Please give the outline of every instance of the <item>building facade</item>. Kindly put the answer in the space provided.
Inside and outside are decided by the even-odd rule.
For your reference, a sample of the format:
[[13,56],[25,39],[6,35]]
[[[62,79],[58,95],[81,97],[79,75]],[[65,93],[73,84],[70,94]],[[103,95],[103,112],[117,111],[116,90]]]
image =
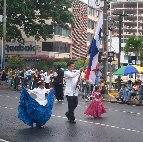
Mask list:
[[[129,36],[134,35],[139,36],[143,36],[143,0],[118,0],[110,3],[110,15],[114,21],[115,25],[115,27],[112,32],[112,38],[114,41],[114,45],[115,51],[119,52],[118,48],[119,48],[118,44],[116,45],[115,46],[116,40],[120,40],[116,37],[118,37],[119,29],[119,25],[118,20],[119,22],[119,17],[117,15],[113,15],[113,13],[116,14],[126,14],[127,16],[122,17],[122,27],[121,34],[122,32],[121,42],[122,40],[121,47],[121,57],[120,62],[123,64],[127,64],[128,62],[128,57],[124,52],[125,43]],[[130,56],[136,56],[132,52]],[[138,64],[140,63],[138,62],[137,62]]]
[[[96,24],[98,19],[98,11],[95,10],[95,8],[89,7],[87,3],[85,3],[82,1],[78,0],[74,0],[74,1],[70,10],[73,14],[73,19],[75,23],[75,25],[72,29],[69,25],[69,28],[65,28],[60,26],[53,26],[53,38],[49,39],[45,41],[41,39],[41,40],[37,42],[33,37],[31,37],[27,38],[23,33],[24,40],[25,38],[25,42],[24,44],[16,43],[7,43],[6,49],[5,52],[6,56],[17,56],[21,57],[37,59],[41,59],[56,58],[56,59],[61,58],[67,58],[74,59],[83,58],[85,57],[87,53],[92,39],[96,28]],[[48,21],[46,22],[50,22],[52,21]]]

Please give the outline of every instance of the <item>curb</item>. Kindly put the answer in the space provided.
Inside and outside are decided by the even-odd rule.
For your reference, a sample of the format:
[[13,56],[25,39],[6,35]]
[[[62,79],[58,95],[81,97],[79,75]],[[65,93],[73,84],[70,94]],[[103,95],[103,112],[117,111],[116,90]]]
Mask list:
[[123,102],[113,100],[103,99],[104,102],[108,102],[113,103],[121,104],[134,105],[139,106],[143,106],[143,103],[140,104],[132,102],[125,103]]

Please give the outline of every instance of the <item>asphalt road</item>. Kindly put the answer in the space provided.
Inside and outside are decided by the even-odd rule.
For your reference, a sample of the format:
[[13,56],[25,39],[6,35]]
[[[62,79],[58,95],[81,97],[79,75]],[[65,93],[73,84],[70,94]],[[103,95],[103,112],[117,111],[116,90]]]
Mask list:
[[70,124],[67,120],[64,114],[67,110],[67,104],[66,100],[63,102],[55,102],[53,110],[53,114],[50,120],[46,124],[43,128],[31,128],[25,124],[17,118],[17,110],[19,103],[20,92],[13,91],[7,90],[0,90],[0,142],[8,142],[6,141],[13,142],[143,142],[143,106],[130,106],[123,104],[115,104],[107,102],[104,102],[104,104],[107,108],[107,113],[103,115],[103,119],[94,119],[83,114],[89,103],[85,102],[81,99],[79,100],[79,104],[75,112],[76,119],[77,123],[75,124]]

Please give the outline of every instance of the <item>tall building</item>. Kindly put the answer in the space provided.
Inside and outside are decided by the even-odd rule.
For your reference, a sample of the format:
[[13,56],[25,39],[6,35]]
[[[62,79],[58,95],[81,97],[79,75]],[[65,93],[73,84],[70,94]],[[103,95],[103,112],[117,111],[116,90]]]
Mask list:
[[[119,0],[115,1],[112,1],[110,4],[110,14],[114,20],[115,26],[117,27],[113,30],[112,34],[112,38],[115,44],[116,39],[117,41],[118,39],[118,34],[119,30],[118,19],[119,17],[115,15],[113,15],[113,13],[120,14],[127,14],[127,16],[123,17],[122,20],[122,32],[121,30],[122,35],[121,42],[122,40],[121,47],[122,45],[121,52],[121,60],[120,60],[122,64],[127,64],[128,62],[128,57],[129,56],[125,55],[124,50],[125,43],[128,37],[132,35],[143,36],[143,0]],[[119,48],[119,46],[114,44],[117,47],[115,48]],[[133,52],[131,55],[132,56],[134,56]],[[117,51],[118,53],[118,49],[114,49]]]

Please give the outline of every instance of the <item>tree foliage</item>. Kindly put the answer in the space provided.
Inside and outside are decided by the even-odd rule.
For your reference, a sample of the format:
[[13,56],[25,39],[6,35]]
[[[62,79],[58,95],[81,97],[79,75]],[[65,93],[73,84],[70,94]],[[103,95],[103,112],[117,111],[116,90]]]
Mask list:
[[13,69],[17,68],[21,69],[25,68],[26,62],[22,59],[17,57],[13,57],[8,59],[7,68],[13,68]]
[[[69,9],[71,6],[73,0],[7,0],[7,8],[6,6],[7,12],[7,31],[6,36],[7,34],[7,41],[12,39],[14,40],[23,41],[21,30],[22,29],[27,37],[33,36],[36,40],[40,40],[41,37],[45,40],[52,37],[53,31],[53,26],[51,26],[51,23],[46,22],[46,20],[50,20],[52,19],[52,25],[56,25],[57,24],[59,25],[68,27],[68,23],[73,24],[72,17],[72,15]],[[1,0],[0,3],[0,15],[3,15],[3,0]],[[0,37],[2,37],[2,21],[0,24]]]
[[84,66],[85,69],[87,69],[88,64],[88,60],[85,61],[85,64],[83,59],[82,59],[78,60],[75,62],[75,68],[78,69],[79,69]]
[[124,50],[126,54],[128,54],[132,52],[136,54],[135,55],[139,57],[140,61],[143,62],[143,37],[139,36],[131,36],[126,40],[126,44]]
[[44,71],[49,70],[56,70],[58,65],[60,65],[62,68],[66,68],[67,62],[66,60],[61,60],[47,59],[49,60],[44,60],[38,61],[35,65],[34,63],[33,67],[39,70],[43,69]]

